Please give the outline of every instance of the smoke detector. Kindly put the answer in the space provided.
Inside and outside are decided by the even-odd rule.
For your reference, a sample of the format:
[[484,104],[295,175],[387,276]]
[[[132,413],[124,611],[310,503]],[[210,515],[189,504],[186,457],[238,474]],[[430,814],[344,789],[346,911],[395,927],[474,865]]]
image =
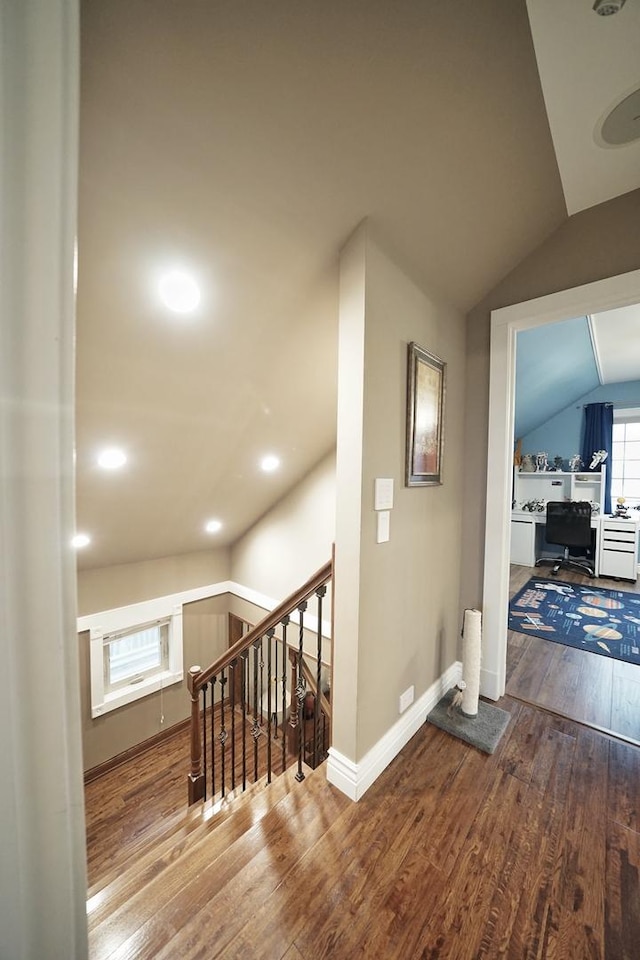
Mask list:
[[600,16],[607,16],[615,14],[619,12],[625,4],[626,0],[596,0],[593,6],[593,10]]

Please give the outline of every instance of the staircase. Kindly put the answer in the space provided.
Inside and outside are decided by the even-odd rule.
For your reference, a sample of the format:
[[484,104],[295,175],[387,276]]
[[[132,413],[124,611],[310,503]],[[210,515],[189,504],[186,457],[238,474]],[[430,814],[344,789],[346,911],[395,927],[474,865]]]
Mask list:
[[297,755],[297,780],[304,780],[304,767],[308,762],[314,768],[325,760],[331,739],[331,706],[323,687],[323,672],[328,667],[323,658],[323,605],[329,581],[333,585],[333,558],[206,669],[196,664],[189,669],[188,684],[191,697],[190,766],[187,782],[189,804],[225,795],[258,780],[263,772],[259,743],[265,738],[267,781],[288,766],[288,750]]
[[89,888],[87,906],[91,960],[123,960],[195,958],[271,956],[264,941],[261,915],[273,937],[273,912],[289,899],[296,904],[296,891],[287,889],[287,877],[350,802],[327,783],[323,769],[305,768],[305,783],[297,781],[295,766],[273,780],[267,790],[265,778],[238,795],[194,805],[163,822]]
[[[87,909],[91,960],[122,960],[232,957],[281,956],[283,952],[270,953],[263,937],[274,937],[273,912],[259,919],[272,897],[270,912],[297,891],[287,890],[287,877],[350,802],[328,785],[320,765],[326,756],[331,734],[331,705],[322,683],[323,659],[322,604],[333,568],[332,560],[208,668],[192,667],[188,676],[192,710],[189,735],[190,771],[187,779],[189,805],[174,813],[170,805],[155,819],[152,811],[164,796],[162,781],[136,784],[125,769],[120,775],[120,792],[114,788],[110,802],[107,782],[96,795],[97,816],[87,840],[96,842],[91,861],[101,873],[88,890]],[[133,804],[140,813],[150,812],[137,824]],[[100,837],[100,819],[110,830]]]

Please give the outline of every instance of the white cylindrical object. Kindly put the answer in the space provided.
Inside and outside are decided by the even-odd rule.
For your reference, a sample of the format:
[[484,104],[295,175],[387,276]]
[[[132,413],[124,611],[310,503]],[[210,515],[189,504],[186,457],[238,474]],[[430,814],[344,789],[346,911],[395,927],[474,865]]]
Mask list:
[[471,718],[476,717],[478,712],[480,677],[481,645],[481,611],[474,609],[467,609],[464,613],[463,638],[463,678],[466,684],[462,697],[461,710],[464,715]]

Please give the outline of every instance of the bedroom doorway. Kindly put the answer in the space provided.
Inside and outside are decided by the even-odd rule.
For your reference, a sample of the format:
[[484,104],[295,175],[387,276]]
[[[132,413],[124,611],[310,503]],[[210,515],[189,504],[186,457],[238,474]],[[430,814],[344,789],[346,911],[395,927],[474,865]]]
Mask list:
[[[528,672],[536,673],[527,659],[535,656],[534,643],[528,651],[518,651],[512,642],[510,651],[507,627],[507,611],[511,591],[517,589],[518,572],[512,580],[509,554],[515,387],[515,359],[517,332],[591,313],[600,312],[640,302],[640,270],[494,311],[491,323],[491,348],[488,462],[491,468],[487,480],[486,528],[483,597],[485,648],[482,675],[482,693],[496,700],[506,691],[508,679],[510,688]],[[569,716],[568,708],[572,686],[589,687],[587,666],[568,671],[564,690],[560,681],[552,703],[541,703],[540,698],[551,696],[551,679],[556,680],[558,665],[551,662],[561,654],[545,651],[550,660],[545,665],[541,660],[536,669],[539,676],[530,678],[528,691],[532,694],[537,683],[536,702]],[[586,696],[587,706],[594,712],[593,698]],[[577,713],[579,697],[575,697],[571,710]],[[519,687],[522,698],[528,699],[522,683]],[[592,723],[585,708],[583,721]],[[595,664],[595,676],[605,668]],[[552,648],[565,649],[562,645],[550,644]],[[572,655],[566,654],[564,659],[569,662]]]

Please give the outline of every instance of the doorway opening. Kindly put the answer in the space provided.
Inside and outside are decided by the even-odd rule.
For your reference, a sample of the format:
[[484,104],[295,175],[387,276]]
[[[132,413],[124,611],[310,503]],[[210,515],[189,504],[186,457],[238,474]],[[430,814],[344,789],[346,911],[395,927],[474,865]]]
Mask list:
[[482,675],[482,693],[496,700],[506,692],[508,647],[507,614],[511,585],[510,570],[510,527],[513,457],[516,345],[518,332],[576,317],[640,303],[640,270],[493,311],[491,323],[491,346],[487,492],[483,595],[485,648]]

